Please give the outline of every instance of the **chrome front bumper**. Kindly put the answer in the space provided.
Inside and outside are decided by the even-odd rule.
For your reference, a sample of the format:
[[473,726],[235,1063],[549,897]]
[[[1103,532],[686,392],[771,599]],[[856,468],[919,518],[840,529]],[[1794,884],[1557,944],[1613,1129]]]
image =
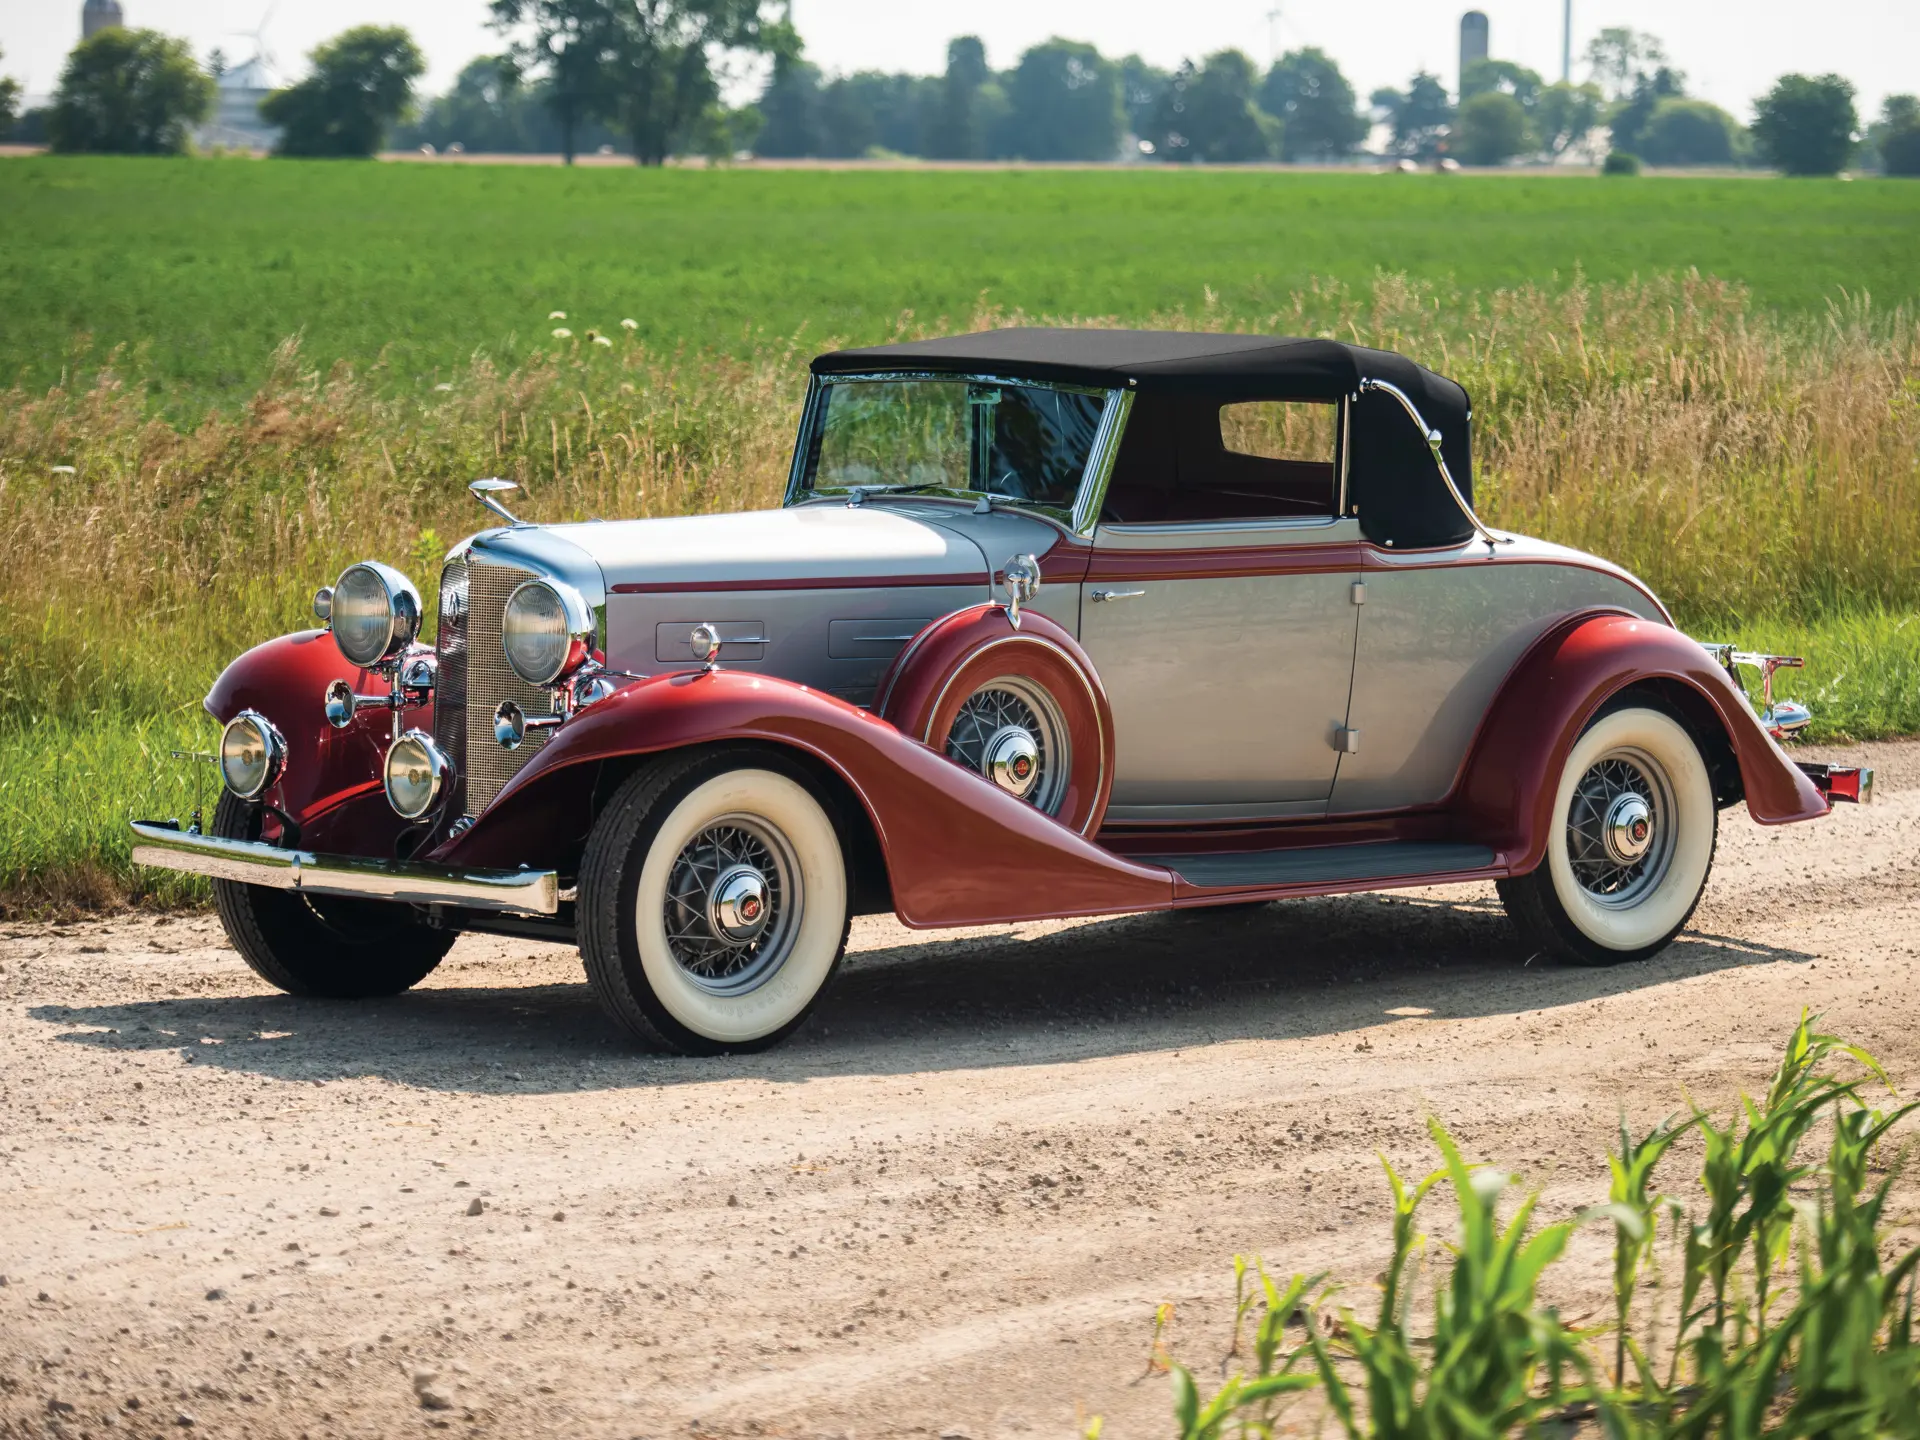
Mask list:
[[558,877],[554,871],[468,869],[311,852],[182,831],[175,822],[135,821],[131,827],[136,837],[131,856],[135,864],[286,890],[418,904],[447,904],[468,909],[554,915],[559,905]]

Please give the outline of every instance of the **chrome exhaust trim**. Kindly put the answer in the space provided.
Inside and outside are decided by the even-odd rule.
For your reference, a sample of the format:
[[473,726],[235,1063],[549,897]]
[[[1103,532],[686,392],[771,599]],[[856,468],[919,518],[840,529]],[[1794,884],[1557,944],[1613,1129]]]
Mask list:
[[132,859],[135,864],[286,890],[416,904],[448,904],[470,909],[552,915],[559,909],[558,877],[555,871],[471,869],[318,853],[182,831],[175,822],[134,821]]

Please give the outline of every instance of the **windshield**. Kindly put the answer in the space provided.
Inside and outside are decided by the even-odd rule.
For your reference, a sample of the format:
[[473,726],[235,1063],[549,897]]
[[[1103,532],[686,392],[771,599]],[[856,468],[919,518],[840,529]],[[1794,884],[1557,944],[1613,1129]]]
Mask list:
[[801,491],[844,491],[852,488],[971,491],[1062,509],[1072,508],[1105,405],[1105,394],[1032,385],[952,379],[884,378],[825,382],[822,388]]

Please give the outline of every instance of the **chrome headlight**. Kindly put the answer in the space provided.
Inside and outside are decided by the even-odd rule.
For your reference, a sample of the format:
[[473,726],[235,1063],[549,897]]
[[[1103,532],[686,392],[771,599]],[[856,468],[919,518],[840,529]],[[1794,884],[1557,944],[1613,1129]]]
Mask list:
[[533,685],[544,686],[557,683],[578,668],[589,657],[595,630],[593,617],[583,597],[568,584],[546,580],[530,580],[516,588],[507,600],[502,621],[502,645],[509,665],[519,677]]
[[370,560],[347,568],[333,587],[330,604],[331,627],[339,649],[347,660],[366,669],[402,652],[417,637],[422,617],[421,595],[408,579],[393,568]]
[[387,753],[384,770],[384,785],[391,807],[404,819],[417,820],[431,811],[442,796],[452,773],[450,763],[428,735],[418,730],[409,730],[392,743]]
[[287,745],[279,731],[263,716],[252,710],[243,710],[231,720],[223,730],[219,752],[219,764],[225,784],[239,797],[250,800],[258,798],[280,778],[286,767]]

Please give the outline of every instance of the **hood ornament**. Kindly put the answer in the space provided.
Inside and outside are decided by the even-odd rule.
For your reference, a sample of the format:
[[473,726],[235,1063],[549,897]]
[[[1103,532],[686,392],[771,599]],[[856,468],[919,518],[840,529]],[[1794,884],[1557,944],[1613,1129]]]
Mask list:
[[506,520],[508,524],[517,527],[523,525],[495,496],[501,493],[519,489],[517,483],[497,477],[475,479],[467,488],[485,508]]

